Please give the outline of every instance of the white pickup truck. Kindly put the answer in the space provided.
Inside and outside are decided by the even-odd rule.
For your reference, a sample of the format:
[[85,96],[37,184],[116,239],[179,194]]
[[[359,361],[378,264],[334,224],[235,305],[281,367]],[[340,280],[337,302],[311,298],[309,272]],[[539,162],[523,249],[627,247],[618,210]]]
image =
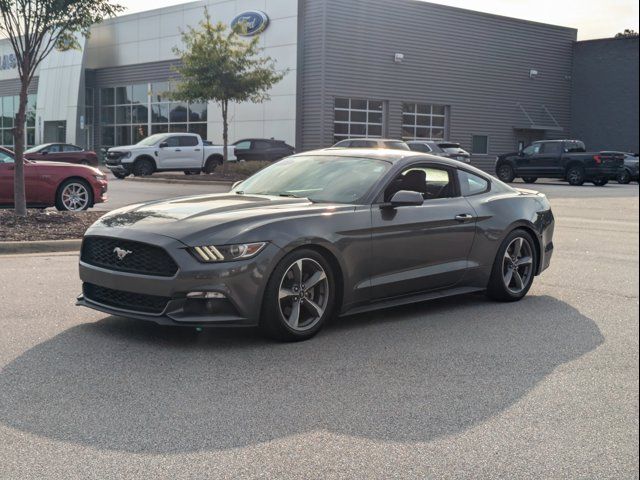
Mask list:
[[[151,175],[155,172],[170,171],[183,171],[187,174],[196,174],[201,172],[212,173],[218,165],[223,164],[223,147],[214,145],[204,142],[198,134],[184,133],[163,133],[151,135],[134,145],[115,147],[108,149],[105,160],[106,166],[118,178],[124,178],[130,174],[137,176],[146,176]],[[228,161],[236,161],[234,146],[228,146]]]

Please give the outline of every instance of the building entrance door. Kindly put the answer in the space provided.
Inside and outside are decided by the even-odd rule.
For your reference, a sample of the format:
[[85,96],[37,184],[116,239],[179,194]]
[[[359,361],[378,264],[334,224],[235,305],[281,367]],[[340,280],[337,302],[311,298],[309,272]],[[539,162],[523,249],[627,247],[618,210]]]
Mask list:
[[43,143],[66,143],[66,121],[44,121],[44,128]]
[[518,152],[535,141],[542,140],[544,139],[544,131],[539,130],[515,129],[516,149]]

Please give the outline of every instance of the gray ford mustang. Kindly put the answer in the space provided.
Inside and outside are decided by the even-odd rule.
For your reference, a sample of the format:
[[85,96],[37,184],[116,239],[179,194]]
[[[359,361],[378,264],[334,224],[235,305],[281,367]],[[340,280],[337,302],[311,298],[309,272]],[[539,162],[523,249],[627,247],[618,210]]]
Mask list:
[[153,321],[162,324],[200,326],[258,326],[271,337],[289,340],[304,340],[316,334],[330,317],[483,290],[497,301],[515,301],[525,297],[535,277],[548,267],[553,249],[554,220],[547,197],[537,192],[515,189],[464,163],[410,151],[325,149],[288,157],[260,171],[225,194],[191,196],[130,206],[107,214],[90,227],[83,240],[79,273],[84,287],[77,303],[110,314]]

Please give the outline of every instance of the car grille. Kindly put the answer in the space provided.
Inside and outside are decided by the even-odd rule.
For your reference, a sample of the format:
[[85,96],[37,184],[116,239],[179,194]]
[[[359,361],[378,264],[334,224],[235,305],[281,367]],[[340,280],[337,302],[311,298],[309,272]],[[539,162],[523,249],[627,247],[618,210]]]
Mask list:
[[170,298],[166,297],[133,293],[103,287],[88,283],[83,283],[83,293],[86,299],[101,304],[119,309],[155,314],[161,314],[164,310]]
[[119,164],[121,157],[125,154],[122,152],[107,152],[106,156],[105,154],[107,164]]
[[[120,240],[114,238],[92,237],[86,237],[82,243],[81,260],[85,263],[99,267],[117,271],[153,276],[173,277],[179,268],[175,262],[164,249],[136,241]],[[127,252],[123,258],[119,258],[118,252]]]

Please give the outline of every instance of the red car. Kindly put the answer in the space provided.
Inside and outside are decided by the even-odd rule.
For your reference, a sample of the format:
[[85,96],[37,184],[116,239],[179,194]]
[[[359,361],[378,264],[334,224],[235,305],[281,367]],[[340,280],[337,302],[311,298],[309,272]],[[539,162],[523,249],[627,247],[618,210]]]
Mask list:
[[[107,200],[107,177],[99,170],[93,167],[55,162],[40,162],[29,160],[25,160],[24,170],[27,205],[32,208],[42,208],[54,206],[59,210],[74,211],[81,211]],[[13,152],[0,146],[0,207],[14,207],[14,177],[15,165]]]
[[58,143],[49,143],[30,148],[24,152],[24,157],[31,160],[42,161],[52,161],[88,165],[97,167],[99,163],[97,154],[92,151],[85,150],[81,147],[75,145]]

